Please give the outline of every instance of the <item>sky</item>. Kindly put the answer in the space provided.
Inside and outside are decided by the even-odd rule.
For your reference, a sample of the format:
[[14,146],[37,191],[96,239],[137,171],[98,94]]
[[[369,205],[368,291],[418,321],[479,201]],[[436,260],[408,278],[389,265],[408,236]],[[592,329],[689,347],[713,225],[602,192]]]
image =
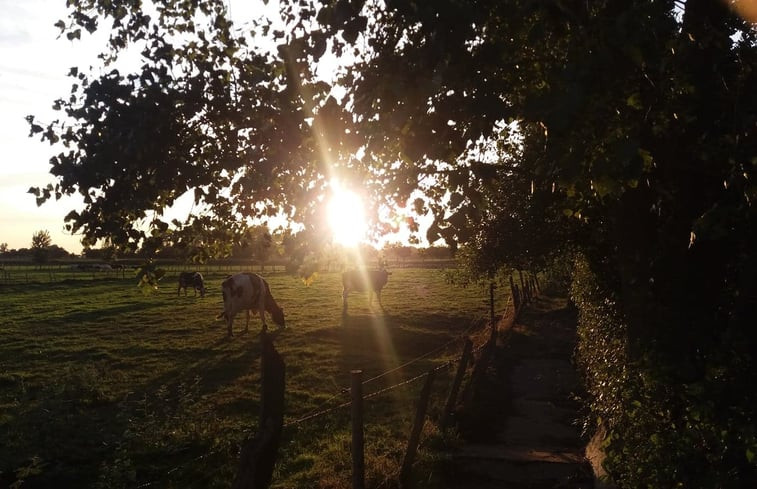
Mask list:
[[[80,236],[73,236],[64,230],[64,217],[70,210],[83,208],[78,197],[66,197],[57,201],[53,199],[38,207],[32,194],[27,193],[30,187],[43,187],[55,181],[49,173],[49,159],[55,153],[48,143],[41,142],[38,137],[30,138],[26,116],[32,114],[38,122],[47,123],[62,115],[51,108],[54,100],[70,93],[71,81],[66,75],[72,66],[85,67],[95,63],[100,44],[82,34],[83,40],[72,42],[63,37],[56,39],[60,30],[53,25],[59,20],[66,18],[65,0],[0,0],[0,120],[0,145],[4,149],[0,155],[0,243],[7,243],[10,249],[29,248],[34,232],[45,230],[49,232],[53,243],[75,253],[81,252]],[[259,2],[227,0],[232,15],[242,21],[251,16]]]
[[69,68],[78,64],[90,55],[92,60],[96,55],[93,45],[75,45],[64,38],[56,40],[58,29],[53,25],[66,15],[64,0],[0,0],[0,76],[0,145],[4,149],[0,155],[0,243],[7,243],[10,249],[30,247],[33,233],[42,230],[49,231],[53,243],[72,252],[81,252],[79,237],[68,234],[63,229],[63,217],[71,210],[80,205],[76,199],[67,198],[37,207],[34,196],[27,193],[30,186],[43,186],[53,182],[48,162],[53,153],[50,145],[28,137],[29,131],[25,116],[32,114],[39,120],[47,123],[59,114],[50,109],[54,100],[67,94],[71,84],[66,76]]
[[[75,195],[56,200],[52,198],[38,208],[34,195],[28,193],[29,187],[43,187],[56,181],[49,173],[49,160],[57,151],[37,136],[30,138],[26,115],[34,115],[36,122],[43,126],[65,114],[51,110],[54,100],[65,97],[70,91],[72,81],[67,75],[71,67],[87,68],[91,65],[97,66],[97,56],[103,43],[105,33],[97,33],[94,39],[83,33],[80,41],[68,41],[64,36],[58,39],[59,29],[53,25],[58,21],[67,17],[66,0],[0,0],[0,122],[0,144],[4,150],[0,154],[0,244],[6,243],[10,249],[29,248],[34,232],[48,231],[54,244],[78,254],[82,249],[80,237],[64,231],[64,218],[71,210],[84,208],[81,198]],[[235,24],[240,27],[266,9],[270,18],[277,18],[278,2],[270,1],[265,5],[259,0],[225,0]],[[390,241],[405,241],[407,232],[386,238]],[[186,218],[186,212],[172,216],[170,210],[165,217]],[[185,207],[190,208],[189,198]]]

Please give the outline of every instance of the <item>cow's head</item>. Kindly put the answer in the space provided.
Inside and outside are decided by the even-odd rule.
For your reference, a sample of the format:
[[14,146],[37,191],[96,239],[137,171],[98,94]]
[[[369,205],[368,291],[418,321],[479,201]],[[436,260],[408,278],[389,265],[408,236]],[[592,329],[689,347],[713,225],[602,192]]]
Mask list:
[[392,274],[384,268],[380,270],[379,271],[380,284],[379,282],[380,287],[383,287],[388,281],[388,276]]
[[270,313],[274,323],[281,327],[285,327],[285,321],[284,312],[282,308],[278,307],[272,307]]
[[198,272],[196,272],[193,277],[193,284],[196,289],[199,290],[201,297],[204,297],[206,290],[206,289],[203,276]]

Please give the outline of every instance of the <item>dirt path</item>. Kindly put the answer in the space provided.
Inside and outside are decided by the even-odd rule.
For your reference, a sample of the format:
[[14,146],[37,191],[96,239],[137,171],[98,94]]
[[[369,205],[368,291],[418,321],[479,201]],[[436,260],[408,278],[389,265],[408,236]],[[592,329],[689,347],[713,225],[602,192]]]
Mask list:
[[465,442],[460,450],[451,455],[444,468],[447,487],[454,489],[533,488],[587,489],[593,487],[591,471],[584,457],[585,443],[576,424],[579,406],[573,397],[581,387],[571,361],[575,342],[575,316],[569,310],[565,299],[544,296],[536,300],[523,311],[511,330],[501,336],[499,345],[484,380],[474,394],[475,411],[461,413],[461,431]]

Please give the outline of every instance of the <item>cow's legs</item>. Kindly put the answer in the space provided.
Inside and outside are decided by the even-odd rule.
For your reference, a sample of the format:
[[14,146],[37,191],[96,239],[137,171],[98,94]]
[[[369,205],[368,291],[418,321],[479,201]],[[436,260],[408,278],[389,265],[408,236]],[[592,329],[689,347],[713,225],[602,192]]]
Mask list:
[[265,318],[266,300],[267,294],[268,292],[266,284],[263,278],[259,276],[260,280],[259,284],[258,311],[261,319],[262,325],[262,332],[267,332],[267,326]]
[[233,318],[232,316],[227,314],[226,316],[227,324],[227,336],[229,337],[233,336]]
[[246,319],[245,328],[245,332],[248,332],[248,329],[250,317],[250,311],[248,308],[246,311]]
[[259,309],[259,314],[261,319],[262,325],[262,332],[267,332],[267,326],[265,318],[265,311],[264,307]]

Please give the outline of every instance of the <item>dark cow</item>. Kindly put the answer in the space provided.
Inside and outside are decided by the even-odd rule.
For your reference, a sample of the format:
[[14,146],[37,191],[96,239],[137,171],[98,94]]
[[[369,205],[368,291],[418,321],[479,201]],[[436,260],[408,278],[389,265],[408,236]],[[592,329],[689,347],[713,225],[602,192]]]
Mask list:
[[348,305],[347,299],[349,293],[353,291],[362,292],[367,291],[369,296],[369,306],[372,304],[373,294],[378,298],[379,304],[383,308],[380,295],[382,288],[388,283],[388,276],[392,273],[383,268],[379,270],[355,270],[347,271],[342,274],[343,290],[342,296],[343,300],[343,312],[346,313]]
[[228,336],[232,336],[233,321],[237,313],[246,310],[245,332],[249,330],[250,310],[255,310],[259,313],[262,323],[262,332],[268,331],[264,312],[270,313],[274,323],[282,328],[286,327],[283,309],[279,307],[272,295],[268,283],[259,275],[252,273],[238,273],[227,278],[222,284],[222,291],[224,303],[224,311],[218,315],[217,319],[224,318],[227,323]]
[[198,272],[182,272],[179,274],[177,294],[179,296],[182,288],[185,290],[185,297],[187,294],[187,289],[191,286],[194,290],[194,295],[196,296],[198,291],[200,292],[200,296],[204,297],[206,290],[202,274]]

